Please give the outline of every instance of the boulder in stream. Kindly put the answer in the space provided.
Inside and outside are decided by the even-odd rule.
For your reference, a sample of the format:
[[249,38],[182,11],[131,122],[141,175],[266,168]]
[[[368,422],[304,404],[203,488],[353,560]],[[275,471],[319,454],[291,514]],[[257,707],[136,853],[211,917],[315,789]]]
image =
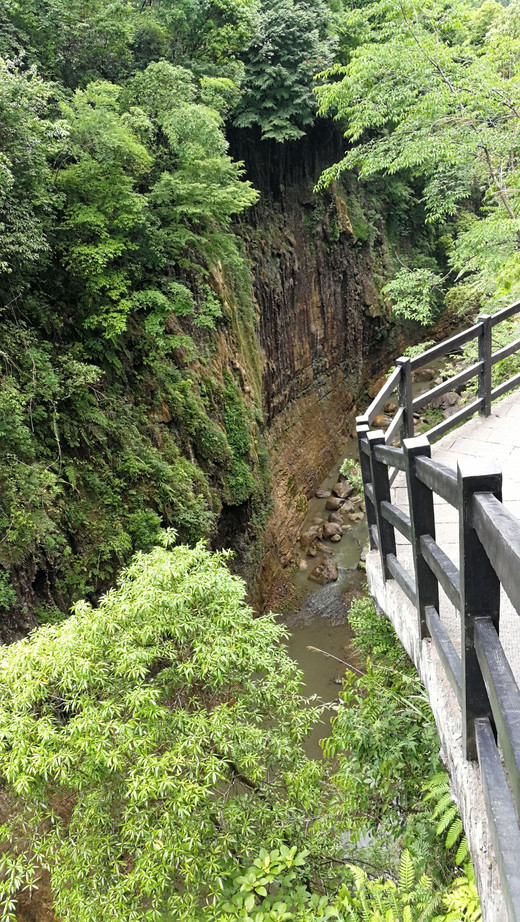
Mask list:
[[315,496],[316,498],[325,499],[329,498],[331,495],[331,491],[329,490],[324,489],[320,489],[315,492]]
[[310,581],[317,583],[321,585],[325,585],[338,579],[338,568],[336,562],[329,559],[321,562],[312,570],[308,577]]
[[325,507],[328,510],[337,511],[343,504],[344,500],[340,498],[335,496],[331,496],[326,502]]
[[412,380],[415,382],[426,382],[434,380],[436,375],[436,371],[434,369],[426,367],[421,368],[417,369],[412,373]]
[[329,516],[328,517],[328,522],[332,523],[336,523],[341,525],[343,521],[342,516],[339,512],[331,512]]
[[300,535],[300,545],[302,550],[307,551],[316,540],[321,540],[323,533],[322,525],[314,525]]
[[335,534],[330,537],[330,541],[334,543],[336,543],[340,541],[342,537],[343,532],[340,533],[342,534]]
[[317,552],[325,556],[334,556],[334,552],[331,547],[320,542],[315,545]]
[[342,535],[341,525],[335,522],[329,522],[324,523],[323,528],[323,539],[331,539],[335,535]]
[[332,491],[333,495],[341,499],[345,499],[349,496],[354,492],[354,488],[349,484],[345,481],[339,481],[333,486]]

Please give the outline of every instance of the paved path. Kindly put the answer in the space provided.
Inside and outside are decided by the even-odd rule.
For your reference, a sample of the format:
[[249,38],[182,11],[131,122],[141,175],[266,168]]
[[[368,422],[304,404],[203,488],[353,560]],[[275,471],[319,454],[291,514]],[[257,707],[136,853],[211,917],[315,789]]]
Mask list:
[[[432,458],[455,470],[459,458],[478,458],[495,459],[501,467],[503,476],[503,503],[520,521],[520,392],[517,391],[493,405],[491,417],[477,417],[447,435],[432,446]],[[501,604],[500,639],[515,675],[516,681],[520,686],[520,615],[515,612],[507,596],[503,593]],[[458,567],[459,564],[458,527],[458,512],[437,496],[435,501],[436,541]],[[440,615],[448,630],[456,648],[460,654],[460,617],[441,590]],[[403,508],[408,506],[404,475],[400,474],[396,479],[393,490],[394,502]],[[396,532],[398,547],[397,556],[406,568],[411,569],[410,545]]]

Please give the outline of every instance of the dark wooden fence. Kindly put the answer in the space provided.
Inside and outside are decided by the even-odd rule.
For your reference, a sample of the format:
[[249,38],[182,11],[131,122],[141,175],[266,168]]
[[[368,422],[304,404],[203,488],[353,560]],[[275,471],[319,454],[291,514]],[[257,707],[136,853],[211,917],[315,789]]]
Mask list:
[[[502,506],[502,473],[493,463],[469,460],[459,461],[456,472],[431,459],[431,441],[477,413],[490,415],[492,401],[520,385],[520,373],[494,389],[491,385],[491,365],[520,350],[520,339],[493,353],[491,336],[494,325],[520,312],[520,301],[497,314],[481,317],[475,325],[412,359],[399,358],[396,368],[362,417],[357,418],[357,430],[371,549],[378,549],[384,580],[395,579],[416,610],[418,636],[433,643],[460,705],[464,756],[479,763],[486,807],[509,919],[520,922],[520,693],[500,640],[500,593],[502,587],[520,618],[520,522]],[[456,350],[474,338],[478,340],[478,361],[419,397],[412,396],[412,371]],[[462,385],[478,375],[478,398],[422,436],[414,437],[414,413],[443,394]],[[458,510],[460,563],[458,568],[436,542],[434,503],[435,494]],[[457,652],[439,614],[439,586],[459,612],[461,623],[461,656]],[[371,431],[370,425],[397,388],[398,409],[388,429]],[[402,507],[392,502],[391,482],[399,471],[405,474],[408,502]],[[411,544],[413,567],[409,571],[397,557],[395,530]]]

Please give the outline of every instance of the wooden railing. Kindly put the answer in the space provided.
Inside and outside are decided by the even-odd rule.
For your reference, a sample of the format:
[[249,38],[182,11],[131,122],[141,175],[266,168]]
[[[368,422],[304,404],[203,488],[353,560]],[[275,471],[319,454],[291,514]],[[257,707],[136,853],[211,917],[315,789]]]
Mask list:
[[[392,393],[397,392],[397,411],[385,434],[386,444],[392,444],[396,438],[403,439],[414,435],[414,414],[449,392],[465,384],[473,378],[478,377],[477,398],[447,419],[429,429],[427,433],[431,442],[477,413],[489,415],[493,401],[520,385],[520,372],[497,387],[491,388],[491,376],[492,366],[520,350],[520,338],[496,351],[492,351],[492,331],[500,323],[520,313],[520,301],[515,303],[493,315],[482,315],[474,325],[413,358],[402,357],[397,360],[396,367],[358,422],[370,427],[375,417],[383,410]],[[412,385],[413,373],[420,368],[427,366],[438,359],[460,351],[462,347],[474,339],[478,344],[478,361],[414,399]]]
[[[488,819],[510,922],[520,922],[520,692],[500,641],[500,593],[502,587],[520,618],[520,523],[502,504],[502,475],[497,465],[466,459],[458,462],[457,473],[431,459],[431,441],[476,413],[490,415],[492,401],[520,384],[520,373],[497,387],[491,388],[491,367],[497,362],[520,349],[520,339],[493,353],[490,334],[494,325],[520,312],[520,302],[495,315],[482,317],[475,325],[417,357],[398,360],[396,368],[357,424],[357,431],[371,549],[378,549],[384,581],[394,579],[415,608],[417,636],[433,643],[461,708],[463,748],[465,758],[479,763]],[[478,338],[479,361],[419,397],[412,398],[412,371],[459,348],[474,338]],[[414,437],[414,411],[478,375],[478,398],[422,436]],[[459,510],[459,568],[436,542],[434,495]],[[460,657],[439,614],[439,586],[460,614],[461,624],[461,653]],[[370,431],[370,425],[397,387],[399,409],[385,434],[382,430]],[[405,474],[408,502],[401,507],[392,501],[391,482],[399,471]],[[409,571],[397,556],[395,530],[411,544],[413,567]]]

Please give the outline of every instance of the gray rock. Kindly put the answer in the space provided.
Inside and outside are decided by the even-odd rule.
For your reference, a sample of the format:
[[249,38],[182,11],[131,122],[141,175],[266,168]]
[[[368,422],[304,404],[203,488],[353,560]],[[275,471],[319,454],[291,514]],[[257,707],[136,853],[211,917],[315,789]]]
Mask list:
[[314,547],[318,553],[322,555],[327,557],[334,556],[334,552],[331,547],[320,542],[318,542]]
[[331,496],[331,491],[329,490],[323,489],[319,489],[319,490],[315,492],[315,497],[320,498],[327,498]]
[[338,580],[338,568],[336,562],[332,560],[325,560],[318,564],[311,572],[307,578],[311,581],[322,585]]
[[344,500],[338,497],[332,496],[327,499],[325,507],[328,510],[337,511],[343,504]]
[[335,522],[326,522],[323,527],[323,539],[330,539],[334,535],[341,535],[341,525]]
[[336,523],[341,525],[343,520],[341,514],[338,512],[332,512],[329,516],[328,518],[328,522]]
[[351,495],[354,491],[354,488],[345,481],[339,481],[333,486],[332,491],[333,495],[341,499],[345,499]]
[[342,537],[342,533],[340,534],[336,534],[331,536],[330,539],[331,542],[336,543],[340,541]]
[[460,400],[459,395],[455,392],[448,392],[440,397],[439,404],[444,409],[450,408],[458,404]]

